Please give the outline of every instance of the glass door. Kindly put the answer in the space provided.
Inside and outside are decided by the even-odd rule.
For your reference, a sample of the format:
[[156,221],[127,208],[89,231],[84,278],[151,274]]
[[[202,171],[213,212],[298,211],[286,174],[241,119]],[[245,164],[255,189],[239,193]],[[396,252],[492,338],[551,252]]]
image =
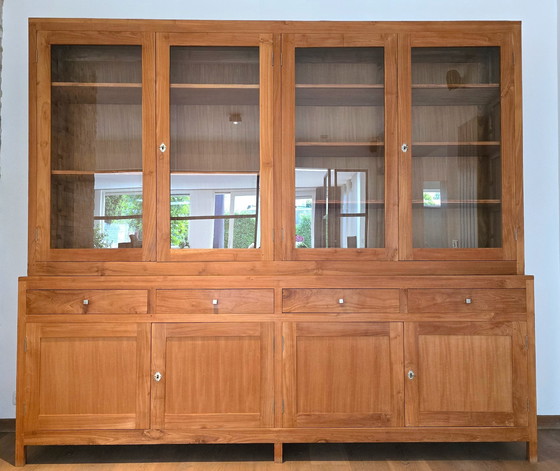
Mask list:
[[66,34],[61,39],[54,33],[41,33],[39,47],[38,84],[46,89],[40,95],[44,101],[38,106],[39,118],[43,118],[42,109],[47,112],[51,120],[37,119],[39,152],[38,185],[38,203],[38,235],[41,239],[41,258],[53,260],[153,260],[155,220],[145,201],[152,196],[155,181],[148,181],[144,171],[155,165],[146,157],[145,147],[149,145],[148,128],[154,115],[153,104],[155,89],[150,73],[153,65],[147,59],[153,51],[147,36],[140,34],[135,38],[94,33],[90,36]]
[[503,61],[505,52],[500,42],[481,45],[480,40],[470,45],[467,37],[459,47],[452,42],[440,41],[441,45],[423,44],[421,39],[414,37],[409,51],[410,105],[410,118],[409,139],[403,139],[402,151],[410,174],[410,193],[405,200],[410,207],[409,219],[411,231],[412,259],[504,259],[504,246],[511,242],[504,223],[511,216],[512,194],[507,192],[514,188],[504,178],[511,178],[512,172],[504,172],[504,168],[510,164],[510,150],[502,135],[510,135],[512,92],[506,86],[511,78],[511,71]]
[[269,151],[270,113],[270,73],[272,54],[271,38],[262,38],[258,35],[227,35],[161,34],[159,49],[164,59],[159,65],[166,74],[159,84],[160,98],[160,185],[161,216],[159,223],[161,238],[159,247],[161,259],[186,260],[254,260],[262,258],[272,248],[267,239],[271,227],[266,223],[272,202],[260,197],[270,186],[272,176]]
[[388,259],[396,257],[396,232],[394,212],[397,188],[394,161],[396,150],[394,139],[396,127],[396,40],[390,36],[338,37],[328,41],[329,47],[325,47],[325,37],[315,38],[311,35],[291,35],[284,38],[283,49],[284,64],[283,75],[283,156],[291,156],[285,189],[286,257],[299,260],[334,259]]

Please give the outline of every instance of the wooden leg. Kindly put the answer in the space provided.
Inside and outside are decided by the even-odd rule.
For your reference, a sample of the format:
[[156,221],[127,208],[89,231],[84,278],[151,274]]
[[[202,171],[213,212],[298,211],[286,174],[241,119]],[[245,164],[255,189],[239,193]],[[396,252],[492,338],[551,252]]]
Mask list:
[[27,460],[26,451],[26,446],[23,445],[23,440],[18,440],[17,438],[15,446],[15,463],[14,463],[16,467],[21,467],[25,465]]
[[274,443],[274,462],[277,463],[283,463],[283,444],[281,443]]
[[527,442],[526,450],[527,460],[531,463],[537,463],[538,461],[538,456],[537,443],[536,439],[531,441]]

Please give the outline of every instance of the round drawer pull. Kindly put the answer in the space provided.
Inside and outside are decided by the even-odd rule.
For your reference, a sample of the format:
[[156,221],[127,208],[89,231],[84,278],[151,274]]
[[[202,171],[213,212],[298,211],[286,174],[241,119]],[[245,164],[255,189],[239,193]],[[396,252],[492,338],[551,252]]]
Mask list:
[[339,298],[338,301],[339,304],[344,304],[344,300],[343,298]]
[[472,298],[469,297],[465,299],[465,304],[471,304],[472,302]]
[[88,299],[84,299],[83,301],[83,305],[89,305],[89,301]]
[[213,299],[212,302],[213,305],[218,305],[218,299]]

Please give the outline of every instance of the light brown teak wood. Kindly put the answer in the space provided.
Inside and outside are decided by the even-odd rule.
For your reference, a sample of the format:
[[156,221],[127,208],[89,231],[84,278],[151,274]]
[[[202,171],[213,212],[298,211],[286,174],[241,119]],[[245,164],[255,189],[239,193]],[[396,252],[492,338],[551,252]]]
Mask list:
[[[30,24],[29,276],[19,282],[16,465],[24,465],[26,446],[52,444],[273,443],[275,461],[282,461],[282,443],[306,442],[526,441],[528,459],[537,461],[533,279],[523,275],[522,137],[520,23],[508,22],[259,22],[31,19]],[[501,150],[502,195],[485,197],[482,205],[502,203],[502,248],[485,249],[421,249],[413,247],[412,210],[422,202],[412,200],[412,154],[400,151],[402,142],[412,145],[411,47],[500,46],[500,83],[476,87],[462,83],[456,92],[464,101],[472,91],[501,96],[501,140],[424,143],[418,148],[427,155],[437,144],[455,152],[459,145]],[[85,166],[70,170],[51,170],[51,94],[117,95],[125,102],[142,99],[143,247],[127,249],[50,249],[50,175],[88,178],[94,173]],[[261,247],[256,249],[170,249],[170,156],[176,155],[170,140],[170,96],[185,104],[196,94],[211,107],[227,92],[248,100],[258,109]],[[315,107],[313,94],[343,104],[354,93],[383,109],[383,138],[347,143],[350,154],[358,145],[384,148],[384,191],[368,203],[384,207],[384,247],[368,249],[295,249],[294,244],[296,92]],[[51,44],[138,45],[142,47],[142,82],[115,88],[112,83],[51,83]],[[174,46],[259,47],[259,85],[170,84],[170,48]],[[355,84],[296,84],[295,52],[303,48],[384,48],[384,84],[360,87]],[[339,142],[318,142],[312,132],[297,142],[298,152],[328,155]],[[444,105],[438,87],[415,87],[413,91]],[[209,161],[201,173],[221,172]]]
[[27,433],[38,431],[57,430],[133,429],[146,429],[149,424],[149,400],[150,334],[149,325],[129,323],[89,323],[86,328],[82,324],[62,323],[26,324],[26,373],[25,378],[27,411],[25,417],[25,429]]
[[199,323],[153,324],[152,366],[153,374],[160,372],[162,380],[152,382],[152,414],[151,429],[166,430],[217,427],[233,428],[254,427],[271,427],[273,423],[273,327],[271,323]]
[[528,414],[527,353],[527,327],[525,322],[478,323],[474,322],[455,322],[423,323],[405,323],[405,368],[409,376],[406,381],[406,426],[527,426]]
[[369,427],[402,426],[404,389],[402,372],[403,364],[403,323],[352,323],[338,322],[320,323],[283,323],[284,349],[284,375],[285,406],[284,427]]

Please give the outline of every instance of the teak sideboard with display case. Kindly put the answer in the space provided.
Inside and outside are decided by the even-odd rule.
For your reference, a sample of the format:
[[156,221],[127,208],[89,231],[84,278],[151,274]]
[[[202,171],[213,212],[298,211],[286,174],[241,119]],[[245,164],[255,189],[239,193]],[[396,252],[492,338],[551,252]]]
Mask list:
[[282,461],[282,443],[315,442],[526,441],[529,460],[537,460],[535,386],[533,278],[524,274],[520,22],[264,22],[34,19],[30,20],[29,275],[19,280],[19,301],[16,464],[24,465],[26,445],[54,444],[273,443],[275,460]]

